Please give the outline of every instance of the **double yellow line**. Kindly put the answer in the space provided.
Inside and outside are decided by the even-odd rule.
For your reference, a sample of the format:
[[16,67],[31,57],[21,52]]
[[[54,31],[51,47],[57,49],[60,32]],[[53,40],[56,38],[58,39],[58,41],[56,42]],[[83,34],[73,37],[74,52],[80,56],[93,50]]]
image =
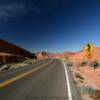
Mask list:
[[16,81],[17,80],[29,75],[33,73],[34,72],[35,72],[40,69],[45,67],[53,61],[50,61],[46,63],[37,67],[36,68],[31,70],[19,75],[12,78],[1,83],[0,84],[0,88],[5,86]]

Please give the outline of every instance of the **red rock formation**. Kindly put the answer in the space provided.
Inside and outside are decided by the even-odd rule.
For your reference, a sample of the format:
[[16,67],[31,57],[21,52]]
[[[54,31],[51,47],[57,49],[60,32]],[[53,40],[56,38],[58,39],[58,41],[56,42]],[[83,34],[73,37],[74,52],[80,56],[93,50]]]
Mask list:
[[[84,49],[80,51],[79,51],[72,55],[74,56],[70,57],[74,60],[80,60],[78,61],[84,60],[88,60],[88,58]],[[91,59],[89,60],[98,60],[96,61],[100,62],[100,47],[95,47],[91,54]]]
[[47,58],[49,57],[49,53],[42,51],[44,52],[38,52],[37,51],[36,56],[38,59]]
[[72,53],[68,51],[61,53],[52,53],[44,52],[40,52],[36,53],[37,58],[65,58],[69,57]]
[[15,45],[8,42],[4,40],[0,39],[0,50],[1,54],[2,52],[11,54],[16,55],[22,56],[22,57],[35,58],[35,55],[24,49]]
[[21,61],[27,58],[36,58],[35,54],[33,54],[26,50],[22,48],[8,42],[4,40],[0,39],[0,64],[5,63],[12,62],[16,62]]
[[0,53],[0,65],[4,64],[2,63],[14,62],[18,62],[23,60],[25,59],[21,56],[11,54],[5,53]]

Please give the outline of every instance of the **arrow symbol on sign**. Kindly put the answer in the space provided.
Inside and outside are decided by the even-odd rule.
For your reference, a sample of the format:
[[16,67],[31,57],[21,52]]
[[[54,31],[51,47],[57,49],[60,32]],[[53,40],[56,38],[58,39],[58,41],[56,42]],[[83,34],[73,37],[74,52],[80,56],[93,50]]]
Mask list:
[[91,46],[88,44],[87,43],[88,49],[89,53],[91,50]]

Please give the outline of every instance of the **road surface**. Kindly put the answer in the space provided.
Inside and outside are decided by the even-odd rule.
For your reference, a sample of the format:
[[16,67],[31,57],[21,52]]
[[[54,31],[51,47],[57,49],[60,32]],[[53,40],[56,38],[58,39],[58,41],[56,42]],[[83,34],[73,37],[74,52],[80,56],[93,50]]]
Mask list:
[[[42,63],[29,66],[26,67],[13,70],[11,70],[4,72],[0,73],[0,100],[81,100],[81,99],[78,93],[74,83],[73,80],[72,76],[68,67],[67,65],[66,69],[68,72],[66,75],[66,73],[64,64],[59,60],[47,60],[43,62]],[[68,74],[69,79],[70,87],[68,87],[68,81],[66,77],[67,74]],[[71,89],[71,93],[72,97],[69,97],[69,88]]]

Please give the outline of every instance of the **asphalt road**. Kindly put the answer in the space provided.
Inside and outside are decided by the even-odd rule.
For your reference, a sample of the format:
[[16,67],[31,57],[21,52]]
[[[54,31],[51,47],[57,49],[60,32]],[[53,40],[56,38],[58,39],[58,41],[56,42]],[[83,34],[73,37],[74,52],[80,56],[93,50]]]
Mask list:
[[25,67],[20,69],[20,68],[15,70],[11,70],[4,72],[0,73],[0,100],[81,100],[76,88],[71,74],[69,68],[67,68],[69,78],[71,83],[70,84],[72,88],[71,89],[72,94],[72,98],[69,98],[68,95],[68,91],[65,68],[64,67],[63,63],[59,60],[46,60],[46,61],[39,64],[34,65]]

